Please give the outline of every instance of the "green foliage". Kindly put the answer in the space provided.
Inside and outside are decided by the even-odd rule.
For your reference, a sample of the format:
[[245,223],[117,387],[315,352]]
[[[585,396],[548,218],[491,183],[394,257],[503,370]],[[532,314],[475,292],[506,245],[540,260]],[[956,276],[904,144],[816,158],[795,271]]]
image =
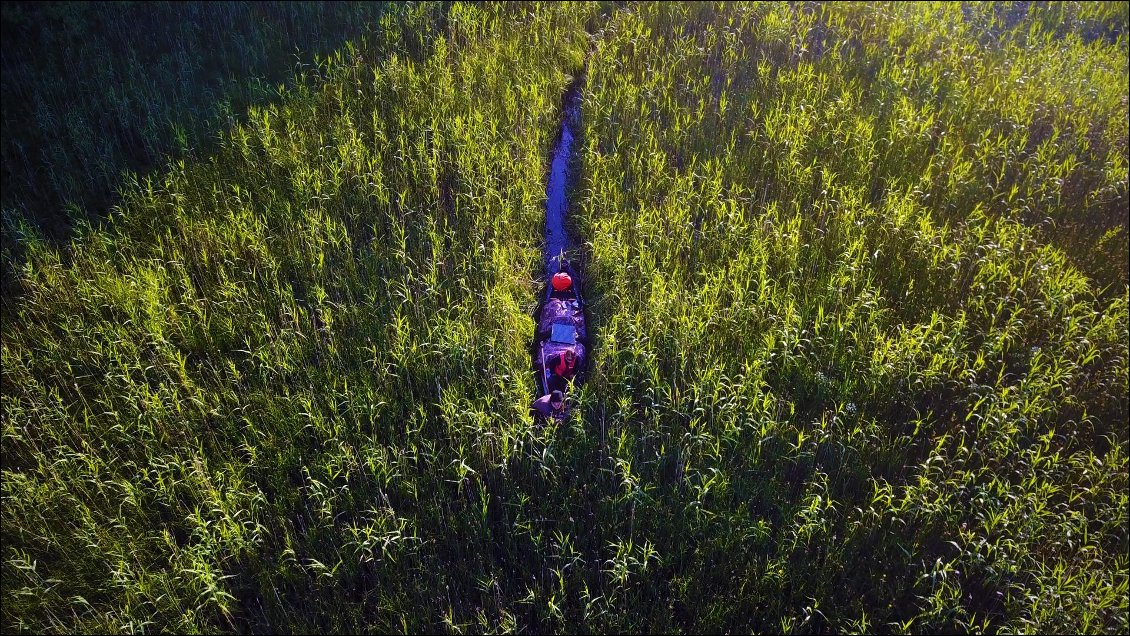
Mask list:
[[[781,3],[525,4],[407,4],[247,108],[208,151],[171,159],[160,173],[129,175],[107,227],[83,229],[64,251],[23,230],[18,299],[4,298],[0,382],[3,465],[2,626],[4,632],[491,632],[1128,631],[1128,292],[1125,254],[1127,50],[1126,4],[785,4]],[[538,429],[526,411],[535,387],[528,356],[539,277],[545,177],[565,86],[586,67],[571,234],[582,239],[585,295],[591,300],[592,372],[567,420]]]
[[[76,224],[101,221],[110,207],[117,204],[124,171],[145,172],[165,166],[170,157],[199,157],[210,152],[220,131],[228,129],[252,105],[263,106],[298,69],[369,32],[388,8],[388,3],[234,2],[211,3],[163,2],[4,2],[2,11],[3,55],[2,95],[4,104],[0,150],[5,235],[16,234],[20,222],[56,241],[65,239]],[[4,248],[19,249],[19,242],[6,235]]]
[[[1028,20],[1008,30],[995,17],[988,32],[956,4],[696,4],[637,4],[614,15],[590,64],[578,234],[589,237],[589,278],[597,338],[589,421],[607,418],[610,458],[632,494],[615,516],[633,519],[621,536],[652,547],[663,570],[650,586],[621,585],[606,629],[635,631],[927,631],[1119,632],[1127,630],[1127,441],[1126,144],[1127,45],[1124,8],[1109,10],[1120,35],[1111,43],[1061,31],[1056,12],[1096,9],[1071,5],[1032,6]],[[1094,242],[1109,231],[1116,239],[1108,252]],[[632,608],[669,607],[651,615]]]
[[325,57],[264,107],[252,107],[206,160],[175,162],[166,173],[132,180],[107,231],[87,231],[66,255],[32,241],[20,282],[25,291],[3,323],[3,623],[5,631],[329,631],[429,631],[450,611],[463,622],[481,605],[473,574],[509,578],[492,560],[491,496],[485,489],[531,436],[529,356],[545,164],[552,143],[559,97],[588,45],[577,6],[534,6],[417,5],[381,21],[379,40]]

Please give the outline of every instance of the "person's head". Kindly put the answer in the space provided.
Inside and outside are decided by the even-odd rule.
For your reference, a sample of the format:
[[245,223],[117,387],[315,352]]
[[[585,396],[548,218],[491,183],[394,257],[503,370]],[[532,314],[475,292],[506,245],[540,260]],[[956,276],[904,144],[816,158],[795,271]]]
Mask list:
[[553,409],[557,410],[561,410],[564,405],[564,397],[563,393],[559,390],[553,390],[550,395],[550,404]]
[[572,281],[570,275],[565,272],[558,272],[551,278],[551,285],[555,291],[567,291],[572,285]]
[[567,364],[571,365],[575,362],[576,358],[575,352],[571,349],[566,349],[564,352],[564,359]]

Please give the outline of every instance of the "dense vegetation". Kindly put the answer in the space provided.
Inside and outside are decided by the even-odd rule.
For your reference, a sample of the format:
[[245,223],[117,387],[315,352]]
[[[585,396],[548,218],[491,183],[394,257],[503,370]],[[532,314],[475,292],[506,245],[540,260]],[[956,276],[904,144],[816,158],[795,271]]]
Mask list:
[[163,2],[5,2],[2,14],[3,53],[0,57],[0,92],[3,102],[0,185],[5,249],[19,249],[20,224],[55,241],[64,241],[76,225],[100,221],[116,199],[124,171],[149,172],[174,158],[209,153],[217,135],[243,116],[250,104],[262,105],[272,98],[278,84],[289,81],[296,71],[364,34],[386,10],[387,3],[334,2],[176,3]]
[[[3,503],[2,624],[3,631],[1040,631],[1125,632],[1128,628],[1128,519],[1127,8],[1124,4],[426,4],[389,11],[360,39],[304,71],[226,130],[214,147],[127,181],[107,227],[87,229],[60,251],[34,231],[20,233],[19,297],[4,297],[2,364]],[[545,174],[566,85],[586,67],[573,213],[595,339],[591,372],[566,423],[537,428],[525,411],[535,389],[528,351],[538,284]]]
[[[647,618],[647,627],[704,630],[1122,631],[1127,627],[1127,556],[1126,37],[1112,45],[1044,31],[1038,15],[998,41],[980,42],[956,5],[721,6],[648,4],[616,13],[591,67],[581,235],[590,236],[598,372],[588,392],[590,420],[606,419],[620,492],[615,500],[635,551],[616,600],[621,607],[675,606]],[[1091,269],[1116,280],[1104,294],[1026,223],[1044,219],[1117,228],[1119,260],[1078,253]],[[640,629],[638,618],[618,611],[616,627]]]
[[419,5],[384,21],[373,45],[330,57],[265,108],[253,108],[206,161],[180,161],[166,172],[130,185],[108,231],[88,232],[63,255],[41,242],[29,244],[22,296],[5,313],[3,344],[4,630],[100,631],[233,629],[321,631],[429,629],[451,611],[464,621],[493,544],[481,518],[480,494],[459,479],[507,462],[531,424],[525,413],[533,385],[528,356],[544,192],[544,165],[552,144],[560,96],[588,46],[578,8],[498,7]]

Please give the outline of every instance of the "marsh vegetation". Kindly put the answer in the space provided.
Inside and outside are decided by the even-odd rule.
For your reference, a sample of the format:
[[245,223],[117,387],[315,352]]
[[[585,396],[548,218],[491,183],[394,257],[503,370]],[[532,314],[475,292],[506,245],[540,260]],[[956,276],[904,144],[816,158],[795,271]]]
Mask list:
[[[59,243],[25,223],[5,226],[5,266],[13,275],[2,318],[2,626],[5,632],[510,632],[965,631],[1125,633],[1128,623],[1128,562],[1127,9],[1125,3],[548,3],[411,3],[378,12],[360,36],[300,67],[222,125],[212,145],[180,156],[153,137],[149,167],[116,179],[113,211]],[[565,421],[536,427],[527,410],[536,389],[528,355],[542,280],[546,182],[566,89],[586,67],[567,229],[580,251],[592,344],[588,374]],[[90,164],[61,149],[46,178],[87,184]],[[5,192],[6,220],[23,204]]]

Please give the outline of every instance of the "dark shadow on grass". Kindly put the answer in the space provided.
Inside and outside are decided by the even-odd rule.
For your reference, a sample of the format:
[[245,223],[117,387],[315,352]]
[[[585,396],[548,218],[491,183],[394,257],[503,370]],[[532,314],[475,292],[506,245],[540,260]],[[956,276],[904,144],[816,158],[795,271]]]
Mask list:
[[381,16],[401,10],[395,3],[305,3],[269,2],[207,3],[151,3],[7,2],[2,5],[1,91],[3,108],[0,181],[3,229],[1,271],[5,306],[19,295],[18,271],[29,241],[44,241],[52,248],[63,248],[83,225],[100,226],[118,203],[127,173],[148,174],[180,159],[197,159],[210,153],[223,133],[244,117],[249,107],[267,104],[300,73],[347,43],[380,31]]

